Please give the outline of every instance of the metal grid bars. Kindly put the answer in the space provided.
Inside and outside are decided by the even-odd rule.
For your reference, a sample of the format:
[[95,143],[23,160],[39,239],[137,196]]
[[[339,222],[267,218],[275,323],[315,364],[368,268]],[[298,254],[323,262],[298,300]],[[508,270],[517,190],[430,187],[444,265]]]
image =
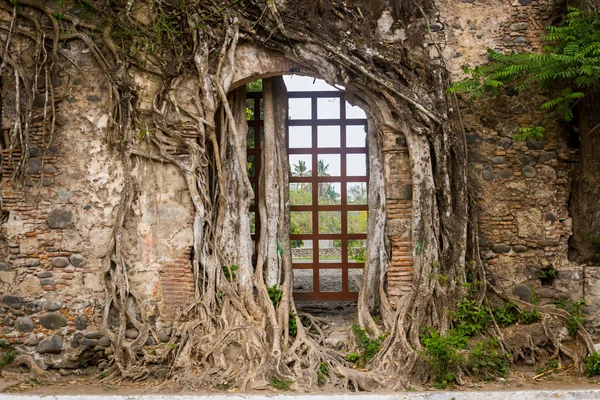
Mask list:
[[[291,172],[290,181],[290,235],[294,276],[294,298],[301,301],[357,301],[366,249],[367,210],[368,156],[366,130],[367,121],[363,112],[349,105],[344,98],[344,92],[288,92],[289,104],[287,146]],[[250,181],[257,187],[260,167],[260,141],[263,124],[260,103],[262,92],[248,92],[247,106],[249,110],[248,156]],[[256,208],[254,204],[250,210],[255,220],[254,241],[260,228]],[[352,114],[348,119],[347,110]]]

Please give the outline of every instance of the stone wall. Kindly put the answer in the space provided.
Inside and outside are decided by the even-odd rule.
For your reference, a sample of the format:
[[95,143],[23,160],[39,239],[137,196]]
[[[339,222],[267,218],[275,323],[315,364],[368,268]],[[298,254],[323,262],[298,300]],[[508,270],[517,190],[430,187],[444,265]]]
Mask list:
[[[36,115],[27,152],[31,158],[24,182],[11,183],[7,153],[3,154],[0,212],[8,218],[0,227],[3,237],[0,241],[0,338],[19,345],[45,365],[66,368],[75,367],[79,358],[98,363],[111,353],[99,329],[104,303],[104,274],[116,210],[124,182],[123,169],[117,155],[106,143],[106,87],[103,76],[82,44],[74,41],[61,50],[78,64],[68,72],[52,78],[61,94],[55,135],[51,136],[42,120],[45,99],[42,86],[35,99]],[[472,106],[460,103],[469,149],[470,183],[480,209],[480,244],[483,258],[493,272],[492,280],[505,290],[527,299],[534,290],[542,302],[586,299],[590,327],[600,324],[597,310],[600,306],[600,269],[570,264],[566,256],[571,227],[568,206],[572,161],[576,160],[577,150],[569,146],[567,131],[538,109],[542,96],[505,96]],[[157,326],[160,338],[164,340],[174,315],[193,297],[193,280],[190,259],[193,213],[187,187],[175,167],[135,159],[134,172],[138,195],[123,235],[132,291],[145,302],[151,321]],[[459,77],[461,63],[483,63],[487,47],[504,51],[539,49],[543,26],[553,21],[561,6],[555,1],[518,0],[511,3],[486,0],[447,1],[443,3],[436,21],[431,21],[432,39],[425,39],[433,62],[442,63],[437,45],[454,77]],[[411,169],[405,139],[381,125],[386,186],[387,235],[391,251],[387,282],[388,293],[394,300],[411,289],[413,242],[411,235],[412,205]],[[257,78],[303,71],[286,58],[242,45],[235,57],[241,67],[235,71],[232,88]],[[520,126],[547,125],[544,140],[523,142],[510,139]],[[142,75],[134,78],[144,90],[140,99],[141,108],[150,107],[156,83]],[[404,36],[394,23],[379,23],[380,38],[401,43]],[[552,267],[559,273],[552,283],[544,285],[538,277],[540,269]],[[9,98],[10,78],[4,84],[4,98]],[[4,120],[5,128],[11,125],[8,113]],[[128,338],[136,337],[136,331],[129,329]]]

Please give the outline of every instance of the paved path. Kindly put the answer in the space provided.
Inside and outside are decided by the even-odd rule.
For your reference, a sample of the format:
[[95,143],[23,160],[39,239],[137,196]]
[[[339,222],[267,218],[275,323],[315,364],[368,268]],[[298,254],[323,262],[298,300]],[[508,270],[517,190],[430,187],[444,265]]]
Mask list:
[[591,390],[557,390],[535,391],[526,390],[522,391],[454,392],[401,392],[390,394],[348,394],[314,395],[302,394],[242,395],[235,394],[229,395],[51,395],[47,396],[12,394],[0,394],[0,400],[128,400],[530,400],[554,399],[567,400],[577,400],[600,399],[600,388]]

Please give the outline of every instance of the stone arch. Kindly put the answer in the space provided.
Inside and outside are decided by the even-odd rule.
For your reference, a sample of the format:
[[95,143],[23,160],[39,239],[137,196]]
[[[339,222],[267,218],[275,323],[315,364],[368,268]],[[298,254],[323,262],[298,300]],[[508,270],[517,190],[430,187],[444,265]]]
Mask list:
[[[411,289],[413,278],[413,245],[412,241],[413,209],[412,201],[413,189],[409,150],[406,135],[410,130],[406,125],[394,120],[394,116],[387,110],[387,106],[373,96],[360,96],[365,92],[351,82],[338,82],[333,73],[325,76],[316,69],[306,66],[285,54],[279,54],[251,44],[245,43],[237,45],[234,55],[234,66],[230,87],[230,91],[255,80],[277,76],[294,74],[322,79],[333,86],[337,84],[345,87],[348,92],[354,95],[350,102],[363,108],[369,117],[369,136],[376,135],[379,139],[379,151],[381,159],[383,179],[385,189],[381,199],[383,204],[369,204],[369,215],[372,215],[372,207],[382,207],[384,220],[384,241],[380,244],[388,249],[380,262],[387,264],[387,275],[382,278],[382,283],[386,289],[392,303]],[[373,305],[370,299],[368,304]]]

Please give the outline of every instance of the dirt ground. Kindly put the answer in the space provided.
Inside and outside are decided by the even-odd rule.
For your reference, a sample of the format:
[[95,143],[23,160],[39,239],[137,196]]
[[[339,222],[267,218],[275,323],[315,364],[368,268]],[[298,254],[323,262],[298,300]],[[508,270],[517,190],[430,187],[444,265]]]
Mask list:
[[[8,366],[0,372],[0,393],[13,393],[32,394],[48,396],[53,395],[75,394],[108,395],[179,394],[183,395],[240,393],[238,389],[220,390],[216,388],[208,388],[196,391],[183,391],[168,382],[158,379],[150,379],[141,382],[123,381],[104,382],[99,377],[101,371],[94,367],[67,371],[61,370],[68,376],[63,376],[56,370],[50,370],[48,377],[30,377],[27,370]],[[600,389],[600,376],[588,378],[581,372],[568,367],[562,370],[534,379],[537,376],[535,366],[517,365],[512,368],[509,378],[483,382],[468,382],[462,386],[450,387],[444,390],[466,391],[560,390],[591,389]],[[351,349],[351,327],[355,322],[356,302],[330,302],[326,303],[312,302],[297,302],[299,312],[309,313],[327,325],[327,344],[345,353]],[[243,392],[245,394],[276,394],[278,390],[268,387],[263,390],[255,390]],[[418,387],[409,387],[405,391],[437,391],[430,384]],[[328,393],[327,389],[320,389],[318,394]],[[390,391],[382,390],[375,393],[385,394]]]
[[[30,378],[25,370],[5,368],[0,379],[0,392],[11,393],[32,394],[45,396],[67,394],[71,395],[80,394],[101,395],[105,394],[132,395],[155,394],[211,394],[240,393],[237,389],[219,390],[215,388],[195,391],[182,391],[166,382],[154,379],[139,382],[123,381],[103,382],[98,378],[99,370],[94,368],[73,371],[70,376],[61,376],[55,371],[47,378]],[[577,372],[569,369],[551,374],[542,378],[532,379],[535,374],[531,368],[515,368],[507,379],[489,382],[473,382],[460,386],[451,387],[446,390],[461,391],[492,391],[596,389],[600,389],[600,377],[588,378]],[[256,390],[243,392],[247,394],[273,394],[279,392],[269,387],[261,391]],[[435,388],[426,385],[422,387],[410,387],[406,391],[436,391]],[[387,390],[382,390],[375,393],[385,394]],[[320,390],[319,395],[328,391]]]

